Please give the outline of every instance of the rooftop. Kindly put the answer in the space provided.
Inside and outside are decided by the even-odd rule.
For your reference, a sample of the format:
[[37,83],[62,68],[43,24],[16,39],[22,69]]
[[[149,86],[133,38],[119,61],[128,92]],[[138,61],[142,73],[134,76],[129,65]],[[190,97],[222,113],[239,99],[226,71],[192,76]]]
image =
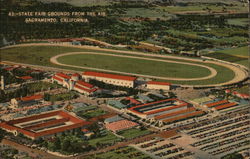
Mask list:
[[67,75],[63,73],[56,73],[55,77],[56,76],[57,76],[61,77],[65,79],[70,79],[70,76]]
[[111,130],[112,131],[119,131],[127,129],[132,128],[138,125],[137,123],[127,120],[120,120],[120,121],[109,123],[105,125],[107,129]]
[[86,71],[82,74],[84,75],[91,76],[101,77],[115,79],[121,80],[134,81],[137,79],[136,77],[128,76],[119,75],[111,74],[96,72]]
[[28,96],[20,98],[16,98],[17,100],[26,101],[39,100],[43,99],[43,95],[34,95],[32,96]]
[[21,78],[19,79],[25,80],[29,80],[33,78],[30,76],[22,76],[18,78]]
[[75,117],[66,112],[62,111],[54,111],[52,112],[30,116],[9,121],[0,123],[0,127],[9,131],[16,131],[32,138],[36,138],[48,135],[50,135],[80,127],[84,126],[85,125],[89,125],[90,123]]
[[168,86],[172,84],[167,82],[151,81],[148,81],[147,84],[160,85],[168,85]]

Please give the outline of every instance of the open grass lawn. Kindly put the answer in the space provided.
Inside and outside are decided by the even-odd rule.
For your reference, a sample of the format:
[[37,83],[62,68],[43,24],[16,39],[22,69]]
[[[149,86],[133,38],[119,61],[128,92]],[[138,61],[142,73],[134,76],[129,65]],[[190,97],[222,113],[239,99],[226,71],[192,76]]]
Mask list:
[[[70,69],[80,71],[85,71],[82,69],[60,66],[50,63],[50,58],[56,55],[68,52],[75,52],[84,51],[93,52],[112,53],[108,51],[100,51],[69,47],[65,46],[66,47],[58,46],[31,46],[27,47],[18,47],[1,50],[0,51],[1,60],[11,61],[16,62],[30,64],[45,66],[50,66],[60,68]],[[204,64],[206,65],[215,68],[218,72],[217,76],[216,77],[209,80],[195,81],[167,81],[176,84],[214,84],[231,80],[233,78],[234,74],[232,71],[224,67],[210,64]],[[153,72],[154,74],[160,70],[162,71],[165,69],[165,71],[168,70],[172,70],[172,73],[177,70],[179,70],[179,73],[183,72],[179,67],[181,66],[174,65],[178,67],[167,68],[160,68]],[[155,64],[157,62],[151,61],[140,61],[141,63],[146,62],[146,63],[150,62]],[[197,70],[192,70],[191,75],[187,75],[187,72],[185,72],[186,76],[194,76],[192,72]],[[170,65],[166,63],[159,63],[161,64],[156,64],[159,65]],[[150,67],[151,70],[156,68],[155,65],[154,67]],[[204,73],[199,72],[197,73],[201,75],[203,74],[204,76]],[[169,78],[170,74],[169,73],[165,73]],[[120,60],[124,60],[129,58],[121,58],[123,59],[118,59]],[[174,61],[183,61],[187,62],[184,60],[177,60],[177,59]],[[201,64],[203,62],[193,62],[196,63]],[[205,70],[199,67],[195,67],[200,69],[201,70]],[[108,64],[109,67],[114,64]],[[123,69],[132,69],[128,67]],[[120,63],[115,67],[119,66],[120,68]],[[100,61],[99,57],[98,59],[95,59]],[[86,61],[80,61],[83,63]],[[145,71],[144,68],[142,71],[146,72]],[[95,62],[96,65],[100,65],[98,64]],[[139,65],[137,64],[132,64],[135,65]],[[126,65],[125,63],[122,65]],[[132,56],[134,55],[129,55]],[[155,58],[158,59],[160,58]],[[172,63],[171,64],[173,67]],[[188,65],[183,65],[186,66]],[[180,75],[183,76],[185,75]]]
[[146,75],[150,75],[166,77],[191,78],[208,76],[210,73],[208,69],[196,66],[187,65],[183,64],[177,64],[173,63],[161,62],[149,60],[145,60],[129,58],[121,57],[117,57],[102,55],[84,54],[80,54],[78,55],[71,55],[65,56],[58,58],[58,62],[65,64],[81,66],[86,67],[100,68],[104,69],[111,70],[126,72],[142,74]]
[[249,86],[244,86],[235,90],[237,91],[237,92],[245,94],[249,94]]
[[243,58],[243,56],[247,58],[248,58],[249,54],[248,50],[249,52],[249,50],[248,46],[244,46],[244,47],[235,48],[223,50],[222,51],[218,51],[218,53],[222,53],[231,55],[236,56],[242,56]]
[[208,54],[206,56],[215,58],[231,62],[241,64],[247,67],[249,66],[248,59],[249,55],[248,51],[249,51],[247,46],[243,47],[237,48],[223,50]]
[[108,131],[107,130],[107,135],[103,136],[104,137],[99,137],[92,139],[88,140],[88,143],[91,145],[97,147],[95,146],[99,144],[97,143],[102,144],[112,144],[121,140],[121,139],[116,136],[110,132]]
[[247,18],[231,18],[233,19],[228,19],[228,24],[232,25],[245,26],[248,24],[249,24],[249,19]]
[[85,158],[88,159],[151,159],[151,157],[139,151],[132,147],[126,146],[127,147],[123,147],[116,150],[109,151],[104,153],[100,153],[95,155],[92,155]]
[[150,132],[149,130],[142,130],[134,128],[126,130],[125,130],[118,133],[120,135],[126,138],[127,139],[131,139],[141,136],[143,136],[151,133]]
[[97,108],[97,109],[85,112],[80,113],[79,111],[78,115],[84,118],[90,119],[91,118],[106,114],[106,112],[104,110],[100,109]]

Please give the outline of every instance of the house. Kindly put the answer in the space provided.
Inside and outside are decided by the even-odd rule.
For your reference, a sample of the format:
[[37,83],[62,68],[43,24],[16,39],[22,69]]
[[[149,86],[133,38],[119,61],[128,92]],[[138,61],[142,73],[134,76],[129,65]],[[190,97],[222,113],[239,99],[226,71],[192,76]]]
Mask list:
[[133,88],[135,87],[135,82],[137,78],[136,77],[120,75],[111,74],[96,72],[87,71],[83,73],[82,76],[86,81],[90,81],[88,80],[93,79],[98,81],[102,81],[102,82],[114,85]]
[[34,95],[32,96],[28,96],[19,98],[15,98],[11,99],[10,103],[12,103],[10,104],[16,107],[21,107],[34,105],[39,103],[43,101],[43,95]]
[[171,88],[171,83],[165,82],[152,81],[148,81],[150,82],[147,82],[146,87],[148,89],[156,89],[161,90],[159,89],[164,90],[170,90]]

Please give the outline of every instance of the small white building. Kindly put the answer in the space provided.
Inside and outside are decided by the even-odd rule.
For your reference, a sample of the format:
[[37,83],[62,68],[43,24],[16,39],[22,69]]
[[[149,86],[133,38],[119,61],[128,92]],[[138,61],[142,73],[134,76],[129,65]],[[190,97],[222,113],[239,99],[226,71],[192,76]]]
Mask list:
[[84,72],[82,77],[87,81],[89,81],[91,79],[97,80],[106,83],[114,85],[127,87],[134,88],[135,86],[135,82],[137,78],[136,77],[128,76],[119,75],[111,74],[96,72],[87,71],[85,72]]
[[147,82],[146,87],[148,89],[156,89],[161,90],[159,89],[166,90],[170,90],[171,88],[171,83],[165,82],[152,81],[148,81],[150,82]]

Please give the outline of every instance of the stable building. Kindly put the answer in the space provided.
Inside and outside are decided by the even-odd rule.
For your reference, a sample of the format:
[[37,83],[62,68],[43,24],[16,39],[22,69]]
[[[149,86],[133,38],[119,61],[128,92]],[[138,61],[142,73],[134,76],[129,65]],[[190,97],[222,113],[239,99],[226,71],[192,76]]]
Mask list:
[[146,85],[146,88],[149,89],[165,90],[170,90],[171,88],[171,83],[165,82],[152,81],[148,81]]
[[97,72],[87,71],[82,74],[83,75],[82,77],[87,81],[91,80],[92,79],[106,83],[114,85],[126,87],[133,88],[135,87],[135,82],[137,78],[136,77],[120,75],[110,74]]
[[82,129],[86,127],[91,124],[91,123],[78,118],[64,111],[54,111],[52,112],[30,116],[0,123],[0,128],[12,133],[16,136],[19,134],[22,134],[27,137],[34,140],[36,139],[43,138],[51,137],[55,135],[55,134],[59,134],[66,131],[71,131],[74,129],[80,128]]

